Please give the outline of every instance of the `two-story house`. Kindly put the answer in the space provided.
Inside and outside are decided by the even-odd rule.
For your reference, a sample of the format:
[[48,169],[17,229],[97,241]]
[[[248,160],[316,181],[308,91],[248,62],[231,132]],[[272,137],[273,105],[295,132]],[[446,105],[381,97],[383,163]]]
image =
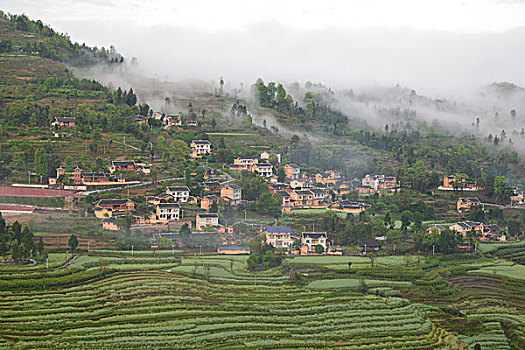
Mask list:
[[290,164],[287,164],[283,167],[285,174],[288,179],[298,179],[300,176],[300,167],[294,164],[288,163]]
[[294,240],[291,236],[291,227],[267,227],[265,233],[266,239],[266,243],[278,249],[290,249],[294,242]]
[[341,174],[340,173],[333,170],[329,170],[329,171],[322,173],[318,173],[315,175],[315,179],[316,183],[320,183],[324,185],[335,185],[340,178],[341,178]]
[[221,190],[220,194],[222,199],[226,202],[230,204],[237,204],[241,201],[242,195],[242,189],[241,187],[234,184],[227,184],[222,187]]
[[189,201],[190,192],[189,188],[186,186],[171,186],[167,187],[165,192],[173,198],[175,202],[185,203]]
[[304,252],[301,248],[301,254],[310,254],[315,252],[315,247],[320,244],[326,252],[327,248],[327,232],[301,232],[301,243],[302,247],[305,247]]
[[281,206],[283,207],[283,211],[285,207],[290,207],[291,205],[291,196],[289,192],[282,190],[274,192],[282,198]]
[[309,206],[313,205],[313,198],[314,196],[312,192],[308,190],[295,190],[290,193],[290,198],[293,206]]
[[465,213],[469,211],[470,211],[472,206],[476,206],[484,210],[484,206],[478,198],[459,198],[457,202],[457,209],[458,213]]
[[240,169],[250,171],[253,165],[257,164],[258,163],[258,159],[257,157],[249,156],[241,156],[234,159],[234,165],[240,166]]
[[201,201],[200,205],[201,209],[209,210],[214,202],[218,204],[220,198],[214,195],[210,195],[202,198]]
[[200,231],[203,227],[207,227],[218,226],[219,224],[219,218],[218,214],[214,213],[198,213],[196,217],[196,229]]
[[190,144],[190,157],[194,159],[198,158],[202,158],[205,155],[207,155],[211,153],[211,143],[207,140],[192,140]]
[[270,151],[265,151],[261,153],[260,158],[263,160],[269,161],[271,156],[271,155],[275,155],[275,156],[277,159],[278,163],[281,163],[282,159],[281,153],[277,151],[268,150]]
[[181,217],[180,204],[176,203],[159,203],[156,207],[156,217],[157,221],[162,222],[167,222],[176,220],[180,220]]
[[253,172],[262,177],[269,177],[273,176],[273,166],[269,163],[260,163],[252,165],[251,170]]

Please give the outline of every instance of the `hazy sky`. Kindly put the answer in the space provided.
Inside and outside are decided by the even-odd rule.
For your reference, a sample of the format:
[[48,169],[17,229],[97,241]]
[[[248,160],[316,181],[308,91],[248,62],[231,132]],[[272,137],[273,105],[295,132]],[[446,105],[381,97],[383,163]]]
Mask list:
[[354,84],[400,84],[413,87],[424,92],[437,94],[474,88],[481,84],[505,80],[525,85],[525,1],[516,0],[434,1],[400,0],[338,1],[332,0],[264,1],[228,0],[216,1],[160,0],[0,0],[0,9],[12,13],[25,13],[32,18],[42,20],[61,32],[67,32],[74,41],[106,47],[112,44],[127,57],[137,57],[144,73],[174,80],[190,78],[214,79],[222,75],[229,81],[251,83],[258,77],[288,81],[322,81],[336,87],[350,87]]

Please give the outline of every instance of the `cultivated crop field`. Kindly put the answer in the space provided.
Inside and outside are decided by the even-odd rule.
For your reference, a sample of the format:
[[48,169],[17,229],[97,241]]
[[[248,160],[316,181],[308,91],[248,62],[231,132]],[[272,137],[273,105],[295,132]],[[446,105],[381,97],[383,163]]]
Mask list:
[[[451,278],[455,292],[449,293],[450,286],[440,276],[439,269],[426,273],[436,262],[422,261],[420,266],[412,256],[409,267],[405,266],[406,257],[378,257],[374,268],[363,257],[309,257],[288,259],[283,266],[255,273],[247,269],[247,256],[199,255],[181,255],[181,251],[123,251],[97,250],[75,256],[65,267],[65,253],[52,253],[49,257],[49,271],[41,266],[4,267],[0,276],[0,348],[19,349],[325,349],[471,349],[478,343],[485,349],[519,349],[524,333],[522,281],[476,274],[477,269],[513,266],[511,262],[473,258],[467,259],[461,267],[466,273]],[[431,297],[431,304],[441,303],[462,316],[444,314],[442,306],[426,304],[410,300],[416,296]],[[307,269],[307,273],[294,282],[290,273]],[[326,269],[326,266],[345,266],[346,270]],[[514,347],[509,346],[509,335],[514,339]],[[352,262],[352,271],[348,271],[348,262]],[[354,265],[364,265],[354,270]]]
[[2,346],[17,349],[94,349],[109,348],[224,349],[246,348],[257,349],[278,347],[285,349],[311,348],[370,349],[431,349],[453,344],[456,340],[454,336],[436,326],[428,319],[426,308],[403,299],[355,295],[349,293],[321,292],[286,286],[254,286],[235,284],[214,283],[167,272],[133,272],[114,276],[90,283],[55,291],[43,291],[36,293],[3,293],[0,304]]

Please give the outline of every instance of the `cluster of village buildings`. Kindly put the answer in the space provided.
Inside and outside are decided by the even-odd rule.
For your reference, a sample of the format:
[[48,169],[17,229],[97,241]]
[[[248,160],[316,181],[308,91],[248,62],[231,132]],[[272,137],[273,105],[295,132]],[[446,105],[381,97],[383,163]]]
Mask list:
[[147,175],[151,173],[151,166],[143,163],[137,163],[134,161],[112,161],[108,167],[108,172],[86,172],[78,166],[69,171],[64,167],[60,167],[56,169],[56,177],[50,177],[48,180],[50,186],[62,186],[69,183],[72,183],[76,186],[82,185],[87,186],[102,186],[118,184],[126,184],[139,183],[139,181],[126,181],[125,174],[137,173]]
[[[447,229],[452,231],[464,237],[470,232],[474,233],[480,241],[497,241],[501,242],[506,241],[506,236],[501,233],[501,228],[497,225],[486,224],[474,221],[464,221],[445,226],[436,223],[427,229],[427,233],[436,233],[440,234]],[[459,214],[465,214],[474,209],[478,207],[481,211],[485,209],[485,205],[477,198],[458,198],[456,205],[456,209]]]
[[[301,209],[323,209],[346,213],[358,214],[370,208],[367,204],[345,200],[334,201],[331,194],[343,196],[354,191],[362,194],[389,193],[398,191],[400,187],[399,181],[393,176],[377,175],[367,175],[363,178],[346,181],[339,172],[332,170],[310,176],[304,174],[299,166],[290,163],[282,165],[286,180],[280,183],[271,161],[283,162],[281,154],[275,151],[266,151],[258,155],[237,157],[228,167],[231,171],[249,171],[265,179],[270,192],[281,198],[281,208],[283,212]],[[169,186],[159,195],[147,198],[147,204],[153,206],[154,210],[144,217],[133,217],[132,224],[139,225],[174,223],[189,223],[190,227],[195,216],[194,227],[196,231],[211,230],[222,233],[233,232],[233,228],[221,226],[217,211],[218,205],[236,205],[243,202],[241,188],[231,180],[223,182],[213,181],[200,183],[205,193],[202,197],[191,196],[189,188],[185,186]],[[266,228],[266,240],[268,244],[299,254],[315,254],[315,246],[320,245],[326,254],[340,254],[340,248],[327,246],[326,233],[302,233],[300,237],[292,237],[290,228]],[[118,223],[119,213],[135,211],[136,203],[128,199],[104,199],[95,203],[95,215],[102,219],[103,228],[114,230],[119,229]],[[505,237],[497,226],[470,222],[461,222],[448,227],[460,234],[473,230],[481,235],[483,239],[504,241]],[[149,166],[131,161],[114,161],[108,168],[110,176],[115,173],[135,171],[149,173]],[[211,143],[207,140],[193,140],[190,144],[189,158],[197,160],[212,153]],[[468,212],[474,205],[484,209],[483,204],[476,198],[460,198],[457,203],[457,211],[462,214]],[[92,173],[83,174],[79,168],[73,170],[75,184],[82,184],[99,181]],[[194,211],[185,220],[181,204],[199,205],[200,211]],[[442,188],[457,188],[455,176],[446,176]],[[481,189],[474,183],[463,181],[461,187],[473,189]],[[428,232],[440,232],[445,228],[435,224]],[[57,181],[64,172],[60,167],[57,171]],[[369,242],[368,247],[372,249],[373,243]],[[107,179],[104,173],[100,180]]]
[[[154,112],[149,116],[144,116],[139,114],[134,117],[135,124],[144,125],[148,125],[150,118],[160,120],[165,128],[174,127],[180,127],[184,126],[191,127],[199,127],[197,120],[185,120],[184,122],[181,114],[171,115],[170,114],[166,115],[162,113],[158,112]],[[68,127],[76,127],[76,117],[55,117],[54,121],[51,123],[51,127],[57,128]]]
[[459,178],[455,175],[450,175],[443,178],[443,185],[438,187],[439,190],[451,190],[474,191],[480,191],[484,189],[484,187],[477,185],[476,182],[467,180],[464,178]]

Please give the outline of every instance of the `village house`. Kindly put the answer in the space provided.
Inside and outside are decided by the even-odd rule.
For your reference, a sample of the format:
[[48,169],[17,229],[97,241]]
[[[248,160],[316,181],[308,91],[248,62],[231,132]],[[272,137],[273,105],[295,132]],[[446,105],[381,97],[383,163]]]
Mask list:
[[288,163],[290,164],[287,164],[283,167],[285,174],[287,178],[292,180],[294,179],[298,179],[300,176],[300,167],[294,164]]
[[217,253],[219,254],[230,255],[237,255],[244,254],[249,255],[250,253],[250,248],[248,247],[234,246],[222,246],[217,249]]
[[107,230],[111,230],[116,231],[114,230],[119,230],[119,228],[117,225],[116,221],[117,217],[111,217],[107,218],[102,219],[102,223],[103,229]]
[[219,218],[218,214],[214,213],[198,213],[196,216],[196,229],[200,231],[203,227],[219,226]]
[[234,227],[232,226],[228,226],[218,225],[217,230],[216,228],[217,233],[232,234],[234,234]]
[[479,237],[479,241],[484,242],[506,242],[506,235],[502,234],[503,233],[492,234],[488,233],[490,234],[483,235],[482,237]]
[[56,177],[52,177],[48,178],[49,184],[51,185],[55,185],[59,183],[65,183],[69,181],[70,177],[66,175],[74,174],[73,175],[73,177],[75,185],[81,185],[82,183],[82,170],[78,166],[73,169],[73,172],[66,172],[66,168],[62,166],[56,169]]
[[484,206],[478,198],[459,198],[457,202],[457,209],[458,213],[465,213],[469,211],[470,211],[471,207],[474,206],[480,207],[483,211],[484,210]]
[[340,212],[347,213],[358,214],[366,210],[367,210],[368,206],[366,204],[357,202],[352,202],[345,200],[341,201],[339,201],[333,204],[329,207],[329,210],[332,210]]
[[464,236],[466,236],[469,231],[477,231],[477,232],[482,234],[484,229],[484,224],[480,222],[466,221],[464,222],[459,222],[449,226],[449,229]]
[[167,128],[176,126],[182,126],[182,117],[179,115],[176,116],[172,115],[167,115],[163,120],[163,124],[165,128]]
[[269,185],[269,190],[272,194],[277,192],[278,191],[286,191],[290,190],[290,186],[288,184],[278,183],[272,183],[270,184]]
[[198,127],[199,125],[198,126],[198,121],[194,120],[187,120],[185,123],[186,126],[191,127]]
[[338,246],[334,247],[329,247],[327,251],[327,255],[341,256],[343,255],[343,251],[342,247]]
[[282,206],[284,211],[288,211],[289,210],[284,210],[284,207],[290,207],[291,205],[291,196],[289,192],[281,190],[282,191],[276,191],[275,193],[280,196],[282,200],[281,205]]
[[313,201],[314,205],[318,205],[326,199],[328,198],[328,193],[324,189],[318,188],[312,188],[308,190],[313,193]]
[[162,222],[167,222],[175,220],[180,220],[181,216],[180,205],[177,203],[159,203],[156,207],[156,217],[157,221]]
[[511,196],[510,197],[511,205],[521,205],[525,203],[523,193],[517,193],[517,191],[515,191],[515,193]]
[[269,177],[273,176],[273,166],[269,163],[257,163],[253,165],[252,164],[251,171],[262,177]]
[[376,191],[383,189],[396,189],[399,185],[397,181],[396,177],[388,177],[384,175],[367,175],[362,179],[361,183],[362,187],[368,187],[373,189]]
[[327,232],[301,232],[301,246],[300,250],[302,255],[308,255],[315,254],[315,247],[320,244],[323,248],[323,252],[327,250]]
[[201,158],[203,157],[201,156],[207,155],[211,153],[211,143],[207,140],[192,140],[190,146],[190,157],[194,159]]
[[295,179],[289,182],[289,184],[290,188],[295,190],[298,189],[304,189],[312,187],[312,184],[308,181],[305,179]]
[[240,172],[244,170],[242,165],[238,164],[229,164],[228,167],[229,170],[236,172]]
[[333,171],[335,170],[329,170],[329,171],[322,173],[318,173],[315,175],[315,179],[316,183],[319,183],[325,185],[330,185],[328,184],[335,185],[341,178],[341,174],[338,172]]
[[211,181],[207,182],[202,182],[200,185],[202,188],[204,192],[216,192],[220,190],[221,186],[220,182],[214,181]]
[[287,227],[267,227],[265,232],[266,240],[266,244],[272,245],[274,247],[278,249],[290,249],[295,241],[291,236],[291,228]]
[[101,173],[93,172],[91,173],[82,173],[81,175],[83,184],[92,183],[102,183],[109,182],[110,180],[110,175],[105,173]]
[[74,184],[77,185],[83,184],[82,183],[82,168],[81,170],[78,166],[74,168],[73,173]]
[[136,171],[141,172],[145,174],[150,174],[151,172],[151,165],[150,165],[143,163],[136,163]]
[[361,184],[362,186],[371,188],[376,191],[379,189],[379,185],[380,181],[384,179],[384,175],[370,175],[368,174],[362,179]]
[[190,192],[189,188],[186,186],[169,186],[168,188],[167,186],[165,193],[173,198],[175,202],[185,203],[189,201]]
[[158,120],[161,120],[163,116],[163,113],[159,112],[152,112],[151,117]]
[[485,189],[483,187],[477,186],[476,182],[470,181],[467,180],[463,178],[459,180],[457,178],[455,175],[448,175],[450,176],[445,176],[443,180],[443,186],[439,187],[442,189],[464,189],[474,191],[481,190]]
[[490,234],[499,234],[502,228],[497,225],[494,224],[484,225],[483,235]]
[[261,153],[260,158],[263,160],[269,161],[271,155],[275,155],[277,159],[278,163],[281,163],[282,157],[280,152],[269,150],[269,151],[265,151]]
[[75,127],[76,125],[76,118],[74,117],[55,117],[54,123],[53,121],[51,124],[51,126],[55,126],[62,127],[62,126],[69,127]]
[[227,184],[222,187],[221,190],[220,194],[222,199],[226,202],[234,205],[240,203],[242,196],[242,188],[234,184]]
[[97,218],[102,219],[112,217],[113,213],[113,209],[110,207],[95,207],[94,209],[94,213]]
[[148,196],[146,199],[146,201],[147,203],[155,206],[161,203],[161,199],[157,196]]
[[292,206],[309,206],[313,205],[313,198],[314,196],[312,192],[308,190],[295,190],[290,193],[291,198],[290,196]]
[[258,162],[258,158],[253,156],[241,156],[234,159],[234,165],[240,165],[242,170],[246,170],[251,171],[253,165],[257,164]]
[[427,233],[436,233],[441,234],[445,229],[446,228],[441,225],[437,224],[434,224],[434,225],[430,227],[427,229]]
[[111,163],[108,167],[109,172],[112,174],[116,172],[133,171],[135,171],[136,165],[134,161],[111,161]]
[[140,125],[147,125],[149,121],[149,117],[144,116],[140,115],[136,115],[134,119],[135,123],[139,124]]
[[338,185],[334,188],[334,192],[339,196],[346,195],[350,194],[352,191],[356,190],[357,187],[360,187],[361,183],[358,179],[347,182],[343,182]]
[[110,208],[114,211],[134,211],[136,207],[136,203],[133,201],[129,199],[102,199],[94,203],[95,208],[96,207],[101,207]]
[[201,209],[210,210],[211,207],[213,203],[217,203],[218,205],[219,199],[220,198],[214,195],[210,195],[202,198],[201,201],[200,205]]

